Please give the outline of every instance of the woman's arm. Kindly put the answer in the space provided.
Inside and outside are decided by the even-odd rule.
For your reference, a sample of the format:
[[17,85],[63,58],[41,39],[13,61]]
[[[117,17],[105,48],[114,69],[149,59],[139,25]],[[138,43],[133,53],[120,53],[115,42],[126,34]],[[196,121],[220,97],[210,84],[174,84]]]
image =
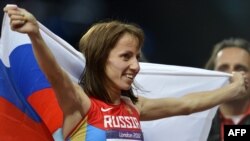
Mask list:
[[68,73],[64,72],[47,46],[41,35],[39,31],[39,26],[34,16],[30,13],[25,10],[14,5],[10,6],[6,6],[3,11],[6,12],[10,18],[10,23],[12,30],[22,33],[27,33],[32,43],[32,48],[36,59],[41,69],[50,83],[56,94],[57,99],[60,106],[64,114],[64,127],[66,126],[65,130],[70,130],[71,126],[74,126],[82,117],[86,113],[90,106],[90,101],[88,97],[81,88],[78,84],[74,83],[67,74]]
[[139,97],[139,101],[137,105],[141,115],[141,120],[150,120],[168,117],[178,115],[186,115],[197,112],[205,110],[213,107],[219,104],[233,100],[234,100],[248,96],[249,96],[249,92],[246,91],[244,79],[242,75],[238,73],[235,73],[233,78],[233,82],[230,84],[221,88],[215,90],[209,91],[199,92],[185,95],[185,96],[178,98],[170,98],[152,99],[148,99],[143,97]]

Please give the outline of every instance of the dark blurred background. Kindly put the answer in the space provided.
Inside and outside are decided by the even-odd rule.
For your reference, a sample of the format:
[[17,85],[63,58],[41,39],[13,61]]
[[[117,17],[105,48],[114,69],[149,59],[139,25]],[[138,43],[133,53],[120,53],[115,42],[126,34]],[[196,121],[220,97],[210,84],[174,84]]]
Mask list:
[[[226,38],[235,37],[240,37],[250,40],[250,0],[162,0],[0,0],[0,5],[2,9],[6,4],[16,4],[20,7],[24,7],[36,16],[38,20],[53,32],[65,40],[77,49],[77,45],[79,40],[83,34],[92,24],[101,20],[110,19],[116,19],[124,21],[136,23],[142,27],[145,31],[146,39],[143,51],[146,57],[149,62],[174,65],[197,67],[203,67],[211,52],[212,46],[216,43]],[[2,22],[3,12],[0,12],[0,22]]]

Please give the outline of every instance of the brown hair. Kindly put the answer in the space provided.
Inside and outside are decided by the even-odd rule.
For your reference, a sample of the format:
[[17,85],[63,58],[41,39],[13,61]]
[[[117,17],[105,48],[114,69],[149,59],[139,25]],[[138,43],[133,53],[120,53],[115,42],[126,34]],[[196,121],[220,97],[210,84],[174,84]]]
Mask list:
[[[108,22],[104,22],[93,25],[81,39],[80,42],[79,47],[86,59],[86,64],[85,69],[80,80],[80,83],[87,95],[99,99],[108,103],[111,103],[111,99],[108,93],[108,85],[110,81],[107,76],[105,72],[105,68],[108,57],[110,52],[115,46],[118,41],[125,33],[128,33],[139,39],[138,40],[139,42],[138,48],[142,47],[144,40],[144,34],[141,28],[134,24],[129,24],[118,21],[112,21]],[[131,87],[129,90],[122,90],[122,95],[130,97],[133,103],[137,103],[138,99],[134,94]]]
[[246,50],[249,54],[250,52],[250,44],[247,40],[240,38],[229,38],[231,39],[226,39],[221,41],[216,44],[215,45],[213,49],[212,54],[205,66],[205,68],[210,70],[214,70],[215,64],[215,60],[218,52],[223,49],[225,48],[234,47],[240,48]]

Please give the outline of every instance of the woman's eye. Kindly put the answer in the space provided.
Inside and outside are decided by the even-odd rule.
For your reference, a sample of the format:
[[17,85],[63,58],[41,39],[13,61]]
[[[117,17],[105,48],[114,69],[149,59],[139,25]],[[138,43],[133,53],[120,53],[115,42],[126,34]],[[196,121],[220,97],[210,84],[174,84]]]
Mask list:
[[129,54],[125,54],[123,55],[122,56],[124,60],[129,60],[130,56]]
[[136,57],[138,61],[141,61],[142,59],[143,58],[139,55],[136,56]]

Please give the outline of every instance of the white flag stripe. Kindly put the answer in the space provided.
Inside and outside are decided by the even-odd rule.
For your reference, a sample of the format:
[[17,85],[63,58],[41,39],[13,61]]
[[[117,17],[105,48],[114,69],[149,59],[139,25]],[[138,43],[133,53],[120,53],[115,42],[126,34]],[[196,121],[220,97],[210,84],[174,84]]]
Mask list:
[[[41,33],[46,43],[47,44],[54,55],[57,61],[73,80],[77,82],[84,68],[85,64],[85,60],[82,54],[75,49],[69,44],[65,41],[50,31],[40,23],[39,24]],[[3,47],[0,51],[0,57],[6,67],[10,67],[9,58],[10,53],[17,47],[24,44],[30,44],[31,42],[27,34],[24,34],[12,31],[9,24],[9,20],[10,20],[7,14],[4,14],[2,29],[2,34],[4,34],[4,36],[2,35],[1,43],[6,46],[8,47]]]
[[78,80],[85,66],[85,60],[84,56],[73,47],[65,41],[50,31],[44,26],[40,23],[39,24],[40,30],[42,35],[46,42],[46,43],[54,55],[57,61],[66,72],[68,72],[68,73],[74,81],[78,82]]
[[141,67],[140,74],[147,73],[147,74],[152,73],[158,74],[161,75],[165,75],[163,74],[170,75],[170,74],[177,75],[186,75],[190,76],[193,75],[198,76],[196,75],[205,76],[214,76],[219,77],[217,76],[226,77],[230,76],[232,75],[227,73],[221,72],[213,71],[201,69],[200,68],[186,67],[182,66],[168,65],[159,64],[149,63],[140,63]]
[[[2,24],[2,28],[1,39],[2,49],[0,51],[0,58],[3,62],[3,63],[6,67],[10,67],[9,58],[10,53],[18,46],[22,44],[26,44],[30,43],[30,40],[26,34],[25,35],[17,32],[13,32],[10,27],[9,22],[10,24],[10,20],[6,13],[4,15]],[[13,39],[14,36],[14,41]],[[8,47],[3,47],[6,46]],[[4,33],[4,37],[3,35]]]
[[[226,73],[219,72],[201,69],[189,67],[174,66],[158,64],[145,63],[141,63],[141,71],[136,78],[136,80],[143,89],[141,95],[150,98],[175,97],[180,97],[185,95],[185,94],[199,91],[210,90],[218,88],[228,83],[228,80],[230,75]],[[210,128],[212,120],[218,107],[213,108],[202,112],[195,113],[187,116],[178,116],[157,120],[153,121],[141,122],[143,131],[145,137],[145,141],[167,141],[165,140],[174,141],[206,141]]]

